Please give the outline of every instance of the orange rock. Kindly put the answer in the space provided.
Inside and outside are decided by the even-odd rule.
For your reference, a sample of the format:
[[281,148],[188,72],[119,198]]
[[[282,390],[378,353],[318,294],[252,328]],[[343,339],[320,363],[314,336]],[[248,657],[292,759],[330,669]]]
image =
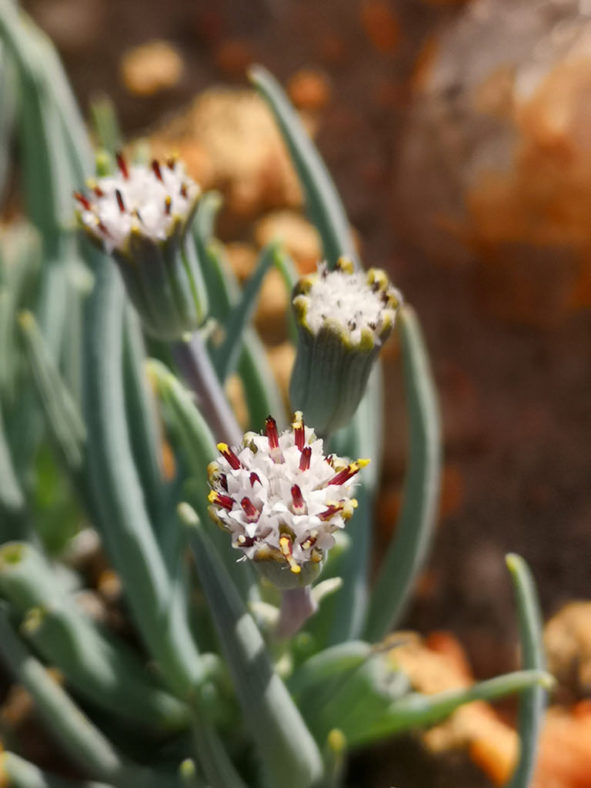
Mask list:
[[317,70],[311,69],[302,69],[294,74],[290,79],[288,85],[288,92],[294,104],[299,108],[314,111],[324,108],[330,99],[331,88],[327,75]]
[[317,230],[311,223],[300,214],[293,211],[283,210],[269,213],[257,223],[255,230],[255,241],[261,248],[275,239],[281,241],[285,249],[293,259],[301,273],[309,273],[316,270],[318,262],[322,259],[322,250],[320,238]]
[[539,755],[532,788],[591,788],[591,704],[587,701],[578,704],[570,710],[552,709],[548,712],[541,736]]
[[461,508],[464,496],[464,482],[458,465],[449,463],[444,466],[442,478],[442,485],[439,516],[440,520],[453,515]]
[[244,77],[250,64],[256,60],[251,44],[247,40],[235,38],[237,39],[228,39],[222,42],[217,49],[215,55],[215,62],[217,66],[224,75],[236,78]]
[[244,430],[248,429],[249,421],[249,414],[241,378],[236,374],[232,374],[227,380],[225,386],[225,391],[232,409],[234,412],[239,425]]
[[153,41],[135,48],[125,54],[120,65],[121,77],[128,91],[139,96],[149,96],[174,86],[179,82],[183,71],[183,62],[180,54],[170,43],[163,41]]
[[396,49],[400,41],[400,26],[391,4],[383,0],[363,0],[361,10],[361,22],[366,34],[373,45],[379,52],[390,53]]
[[227,257],[234,273],[241,283],[252,274],[256,267],[257,255],[257,251],[255,247],[249,244],[239,242],[235,242],[224,245]]
[[227,213],[235,219],[250,219],[261,212],[278,207],[299,207],[303,201],[298,181],[272,117],[264,102],[251,90],[221,88],[213,88],[200,95],[185,113],[171,121],[149,140],[155,151],[177,151],[187,163],[189,174],[197,179],[204,189],[218,189],[226,200]]
[[295,356],[295,347],[289,342],[285,342],[270,348],[269,347],[267,352],[270,363],[276,379],[285,401],[286,406],[289,411],[289,401],[288,392],[291,373]]

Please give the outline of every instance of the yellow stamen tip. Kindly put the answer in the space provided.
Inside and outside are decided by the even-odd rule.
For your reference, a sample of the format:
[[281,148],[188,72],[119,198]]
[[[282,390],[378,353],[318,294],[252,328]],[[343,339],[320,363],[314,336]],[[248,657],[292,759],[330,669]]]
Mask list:
[[222,453],[226,452],[230,449],[229,448],[228,444],[221,442],[217,444],[217,449]]

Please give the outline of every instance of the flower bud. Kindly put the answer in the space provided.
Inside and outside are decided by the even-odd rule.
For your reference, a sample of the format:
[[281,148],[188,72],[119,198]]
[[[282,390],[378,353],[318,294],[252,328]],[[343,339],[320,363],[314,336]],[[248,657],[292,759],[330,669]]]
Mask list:
[[334,455],[324,456],[323,441],[317,438],[312,429],[304,425],[301,413],[296,413],[292,429],[279,434],[274,419],[267,417],[264,435],[246,433],[242,446],[232,449],[226,444],[217,444],[221,455],[208,469],[211,491],[209,496],[211,516],[220,526],[231,534],[233,547],[241,551],[245,559],[252,560],[261,574],[283,590],[309,585],[318,576],[327,552],[334,543],[334,532],[343,528],[357,506],[356,500],[351,497],[357,473],[369,460],[360,460],[351,463]]
[[187,176],[182,165],[173,159],[162,165],[154,159],[151,166],[129,165],[118,155],[118,172],[89,182],[87,195],[76,193],[78,221],[90,238],[116,260],[129,296],[137,310],[147,332],[163,340],[180,339],[184,333],[193,331],[203,323],[206,316],[206,293],[192,241],[187,235],[200,194],[200,187]]
[[291,405],[304,413],[319,433],[324,436],[348,424],[353,416],[364,393],[372,367],[383,344],[392,331],[397,311],[402,301],[402,296],[390,283],[385,272],[379,269],[355,272],[351,261],[341,259],[334,270],[329,271],[325,264],[321,264],[317,272],[299,280],[293,291],[292,304],[298,330],[298,348],[290,384]]

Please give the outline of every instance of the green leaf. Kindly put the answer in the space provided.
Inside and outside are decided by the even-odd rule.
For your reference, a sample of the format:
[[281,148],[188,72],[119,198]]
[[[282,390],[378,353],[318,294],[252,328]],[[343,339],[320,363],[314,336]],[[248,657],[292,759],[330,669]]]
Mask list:
[[537,670],[514,672],[463,688],[430,695],[408,692],[409,683],[402,671],[395,671],[387,655],[378,653],[353,672],[328,701],[316,709],[311,724],[316,737],[324,737],[336,726],[342,731],[350,747],[360,747],[416,728],[433,726],[445,719],[459,707],[475,700],[493,701],[538,685],[549,687],[554,681],[546,672]]
[[235,687],[249,733],[254,740],[262,760],[262,766],[269,786],[280,786],[284,788],[309,788],[320,779],[323,769],[320,753],[283,683],[273,668],[261,634],[238,593],[231,576],[227,573],[194,511],[186,503],[179,506],[179,515],[188,528],[189,540],[196,562],[197,570]]
[[410,436],[409,465],[405,482],[402,510],[395,534],[382,563],[376,583],[372,592],[365,637],[371,641],[380,641],[399,619],[414,581],[422,566],[430,541],[436,518],[439,498],[441,456],[439,416],[436,394],[427,353],[418,321],[414,313],[407,305],[400,310],[398,326],[401,338],[405,391],[409,416],[409,432]]
[[47,726],[48,730],[64,749],[85,771],[120,788],[128,788],[133,785],[140,785],[149,788],[171,788],[177,782],[166,776],[147,771],[124,760],[117,752],[113,746],[73,702],[46,670],[27,650],[11,626],[5,607],[0,607],[0,655],[18,682],[28,690],[34,700],[37,710]]
[[[288,296],[290,303],[293,289],[299,278],[299,273],[293,260],[283,249],[278,249],[275,260],[275,264],[283,280]],[[298,333],[294,316],[291,308],[288,306],[287,315],[287,323],[288,335],[292,344],[297,344]]]
[[[509,554],[506,560],[514,585],[517,604],[521,639],[523,668],[544,670],[545,664],[543,641],[542,621],[534,579],[525,561],[517,554]],[[519,729],[521,748],[518,764],[510,782],[508,788],[528,788],[531,782],[534,770],[539,734],[542,724],[547,697],[547,693],[543,686],[534,686],[523,692],[520,702],[519,713]]]
[[225,337],[220,346],[213,351],[213,357],[214,365],[220,381],[224,382],[235,369],[242,346],[245,327],[251,323],[264,277],[275,260],[278,247],[274,244],[270,244],[263,250],[253,274],[246,284],[239,301],[233,308],[225,323]]
[[0,406],[0,543],[12,538],[24,537],[26,533],[25,512],[25,500],[21,485],[15,471],[9,446],[5,436],[2,411]]
[[[240,288],[228,262],[224,259],[223,246],[212,239],[214,219],[222,201],[218,193],[205,193],[200,201],[193,227],[193,234],[200,263],[207,288],[211,314],[222,326],[233,307],[240,300]],[[250,419],[251,429],[259,430],[269,414],[274,415],[281,429],[285,424],[284,407],[280,391],[269,364],[264,347],[253,328],[248,325],[244,333],[242,348],[238,362],[238,372],[243,382]],[[279,257],[276,262],[280,264]]]
[[121,148],[122,144],[122,137],[117,117],[115,106],[112,100],[108,96],[104,94],[92,100],[90,106],[90,113],[92,122],[96,135],[99,147],[101,148],[113,157]]
[[55,363],[45,344],[34,317],[31,312],[22,312],[19,316],[19,328],[32,375],[51,436],[66,466],[74,479],[79,478],[85,463],[85,453],[86,433],[81,415],[63,380]]
[[125,304],[123,286],[114,266],[107,261],[97,268],[96,284],[90,299],[85,336],[85,381],[89,468],[94,490],[101,507],[101,531],[113,564],[122,580],[131,613],[151,654],[157,662],[167,686],[195,710],[194,735],[200,763],[213,788],[223,788],[234,785],[235,771],[214,728],[202,713],[201,691],[205,678],[203,665],[188,625],[185,600],[178,590],[178,573],[171,577],[156,540],[145,502],[131,448],[126,416],[122,364],[123,317]]
[[0,781],[7,780],[6,785],[16,788],[113,788],[105,783],[101,783],[85,781],[71,781],[45,772],[32,763],[11,752],[3,751],[0,755]]
[[186,621],[168,606],[171,600],[171,580],[159,549],[148,513],[136,465],[134,461],[128,428],[122,368],[124,299],[123,286],[115,268],[108,260],[98,269],[95,288],[91,296],[84,340],[87,444],[89,469],[93,490],[100,507],[100,529],[115,569],[121,576],[132,615],[139,627],[151,653],[158,661],[169,686],[182,696],[188,697],[202,677],[198,654],[189,633]]
[[[208,511],[208,486],[207,467],[218,455],[214,439],[208,426],[194,402],[192,395],[170,371],[162,363],[151,359],[148,363],[148,371],[164,406],[175,437],[181,446],[191,472],[195,504],[204,522],[210,522]],[[211,523],[212,538],[224,563],[230,571],[236,570],[235,581],[244,595],[251,596],[254,592],[254,578],[249,566],[243,564],[236,568],[236,559],[228,535]]]
[[271,109],[288,149],[297,171],[305,193],[307,210],[311,220],[316,226],[321,236],[325,256],[329,265],[333,268],[340,256],[346,256],[360,266],[343,205],[326,167],[314,145],[305,131],[297,114],[279,84],[267,70],[259,66],[255,66],[250,69],[249,76],[254,85]]
[[155,399],[146,372],[145,364],[146,354],[139,320],[134,309],[128,304],[125,312],[123,348],[123,367],[127,420],[132,448],[151,520],[155,527],[158,540],[162,545],[170,522],[166,514],[174,516],[166,507],[165,485],[161,465],[161,438]]
[[57,573],[37,549],[24,543],[11,542],[0,547],[0,593],[10,602],[12,610],[24,621],[21,632],[44,658],[62,672],[70,686],[90,701],[144,728],[171,730],[187,728],[190,719],[187,707],[163,690],[154,677],[150,677],[133,652],[95,625],[74,602]]

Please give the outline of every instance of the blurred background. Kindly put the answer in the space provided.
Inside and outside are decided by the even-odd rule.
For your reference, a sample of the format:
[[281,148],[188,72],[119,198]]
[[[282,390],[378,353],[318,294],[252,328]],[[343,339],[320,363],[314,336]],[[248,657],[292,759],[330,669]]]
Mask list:
[[[239,276],[247,277],[259,247],[280,235],[302,271],[312,270],[320,253],[315,231],[304,219],[296,181],[267,112],[248,88],[245,69],[254,61],[266,65],[289,89],[341,192],[366,265],[384,266],[420,316],[432,356],[441,399],[445,440],[445,473],[439,525],[432,551],[405,625],[424,634],[447,629],[454,637],[437,641],[441,651],[462,647],[475,677],[484,678],[516,667],[516,621],[503,555],[514,550],[531,562],[547,620],[569,602],[590,598],[591,472],[591,4],[585,0],[322,0],[166,0],[31,0],[22,4],[56,43],[83,109],[104,92],[114,100],[126,139],[149,138],[155,153],[178,151],[203,187],[220,189],[226,199],[218,230]],[[390,536],[396,518],[405,464],[404,415],[395,342],[385,352],[388,430],[376,549]],[[426,761],[420,782],[404,770],[417,753],[409,743],[387,751],[394,760],[378,775],[383,754],[352,766],[352,784],[490,786],[494,767],[484,779],[464,761],[443,771]],[[568,708],[591,695],[591,612],[581,604],[564,625],[576,651],[558,655],[555,670],[565,674],[562,699]],[[262,295],[257,321],[280,377],[287,379],[291,358],[283,341],[285,294],[271,275]],[[578,781],[539,782],[539,786],[591,786],[589,761]],[[589,746],[591,718],[578,703]],[[447,743],[430,742],[431,749],[449,749]]]

